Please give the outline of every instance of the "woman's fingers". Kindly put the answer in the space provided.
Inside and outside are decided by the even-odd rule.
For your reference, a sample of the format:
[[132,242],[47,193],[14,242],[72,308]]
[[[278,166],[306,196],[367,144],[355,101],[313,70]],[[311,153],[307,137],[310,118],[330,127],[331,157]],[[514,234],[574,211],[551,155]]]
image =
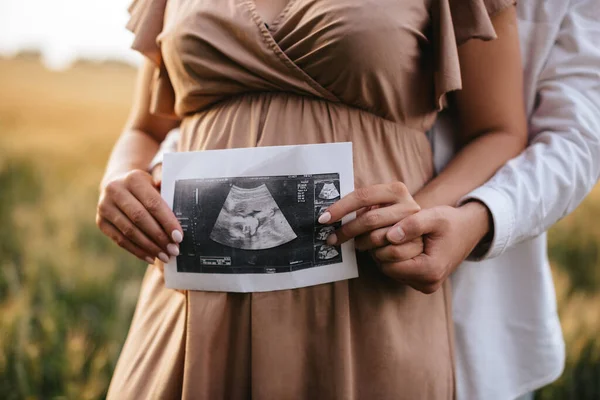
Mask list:
[[[131,250],[133,254],[140,257],[139,250],[146,252],[144,257],[159,258],[165,262],[169,262],[169,255],[176,256],[180,253],[178,243],[182,242],[183,237],[181,228],[176,218],[153,185],[152,177],[146,172],[140,170],[131,172],[107,184],[102,192],[99,203],[97,221],[103,224],[110,223],[113,229],[104,227],[103,233],[111,232],[113,240],[121,240],[120,246]],[[115,234],[113,230],[117,229],[121,236]]]
[[396,263],[408,260],[419,256],[424,250],[422,237],[420,237],[409,242],[398,245],[388,245],[374,250],[372,254],[376,260],[383,264],[388,263]]
[[144,250],[135,244],[130,240],[118,229],[107,220],[103,218],[98,218],[97,224],[101,231],[112,240],[120,246],[141,260],[146,262],[150,264],[154,264],[154,257]]
[[[127,213],[122,210],[115,204],[106,204],[100,212],[100,216],[108,222],[114,227],[129,241],[149,255],[153,258],[157,257],[164,262],[169,262],[169,257],[163,249],[162,249],[143,232],[136,223],[131,220]],[[124,207],[129,209],[131,214],[138,211],[129,206]],[[147,212],[145,218],[153,219]]]
[[178,256],[178,246],[172,243],[172,242],[166,233],[151,214],[138,199],[128,192],[123,192],[119,198],[118,207],[136,227],[148,237],[152,239],[158,246],[171,255]]
[[404,184],[400,182],[385,184],[380,184],[357,189],[335,203],[319,218],[319,222],[323,224],[327,224],[339,221],[345,216],[353,212],[355,212],[365,207],[387,204],[398,203],[409,199],[415,204],[408,190]]
[[[182,240],[182,229],[179,222],[170,208],[153,185],[152,177],[148,174],[140,171],[143,175],[139,177],[132,174],[130,179],[125,182],[131,192],[160,226],[161,233],[148,221],[147,228],[152,230],[147,232],[152,237],[157,239],[161,245],[166,245],[170,242],[180,243]],[[169,236],[165,237],[164,232]],[[171,254],[176,256],[177,254]]]
[[420,209],[414,202],[403,203],[401,202],[389,205],[389,206],[372,209],[362,214],[355,219],[345,224],[333,234],[329,236],[327,242],[331,245],[335,245],[343,243],[354,237],[368,233],[384,227],[390,227],[406,217],[415,213]]

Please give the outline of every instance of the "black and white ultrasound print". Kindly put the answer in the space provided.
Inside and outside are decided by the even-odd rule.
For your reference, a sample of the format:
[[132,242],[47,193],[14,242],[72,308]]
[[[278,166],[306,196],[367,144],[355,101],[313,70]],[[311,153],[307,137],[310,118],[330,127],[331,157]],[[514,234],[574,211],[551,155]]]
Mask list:
[[315,204],[330,204],[340,199],[340,186],[339,179],[322,179],[315,181]]
[[289,272],[343,262],[341,247],[327,245],[326,238],[341,225],[324,226],[318,223],[318,218],[328,207],[340,198],[339,173],[296,176],[272,176],[177,180],[175,184],[173,209],[184,231],[184,239],[180,246],[180,254],[177,258],[177,272],[237,274]]

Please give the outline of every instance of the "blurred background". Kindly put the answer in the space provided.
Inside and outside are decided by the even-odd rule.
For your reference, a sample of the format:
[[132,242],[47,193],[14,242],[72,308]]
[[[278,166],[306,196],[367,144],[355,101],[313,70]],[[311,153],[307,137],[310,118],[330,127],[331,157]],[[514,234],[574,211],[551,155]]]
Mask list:
[[[99,182],[110,150],[127,116],[139,56],[128,48],[132,37],[124,28],[129,0],[0,0],[0,399],[104,399],[111,375],[129,326],[145,266],[114,245],[99,232],[94,222]],[[568,355],[566,370],[559,381],[537,393],[536,399],[600,399],[600,210],[600,185],[575,212],[551,229],[549,247]]]

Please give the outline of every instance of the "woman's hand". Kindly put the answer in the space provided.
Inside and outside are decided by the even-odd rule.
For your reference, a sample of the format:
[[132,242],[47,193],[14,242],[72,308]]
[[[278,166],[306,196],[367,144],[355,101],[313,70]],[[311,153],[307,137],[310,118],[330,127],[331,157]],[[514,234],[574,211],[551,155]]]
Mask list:
[[420,207],[415,201],[404,184],[400,182],[385,184],[380,184],[357,189],[332,205],[319,218],[320,224],[331,224],[341,220],[350,213],[357,212],[357,218],[345,224],[328,238],[327,242],[331,245],[338,245],[357,237],[356,244],[358,250],[371,250],[374,243],[385,244],[384,240],[388,229],[384,229],[392,226],[404,218],[419,211]]
[[385,273],[394,263],[415,257],[423,252],[423,242],[421,237],[414,238],[400,246],[391,245],[386,236],[390,228],[403,219],[419,211],[420,208],[408,191],[405,185],[399,182],[388,184],[381,184],[359,189],[346,196],[334,204],[319,218],[319,222],[324,224],[335,223],[354,211],[359,214],[356,219],[344,225],[327,239],[327,243],[331,245],[338,245],[355,237],[355,249],[362,251],[369,251]]
[[178,244],[183,240],[182,229],[177,219],[159,193],[154,184],[152,176],[143,170],[134,170],[108,182],[102,189],[97,209],[96,222],[101,231],[121,247],[133,254],[140,259],[152,264],[156,257],[167,264],[170,256],[176,256],[180,253]]

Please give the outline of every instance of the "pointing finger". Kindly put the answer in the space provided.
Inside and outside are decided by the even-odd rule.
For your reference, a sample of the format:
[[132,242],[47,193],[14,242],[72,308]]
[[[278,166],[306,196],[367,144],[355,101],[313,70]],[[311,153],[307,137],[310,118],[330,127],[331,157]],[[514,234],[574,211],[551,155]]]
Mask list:
[[345,224],[337,231],[335,235],[331,235],[328,240],[328,244],[332,245],[344,243],[350,239],[355,237],[377,229],[393,225],[404,218],[418,211],[416,204],[408,204],[398,203],[386,207],[382,207],[368,211],[359,216],[355,219]]
[[332,205],[328,209],[319,219],[319,222],[323,224],[330,224],[341,220],[344,216],[357,211],[363,208],[384,204],[398,203],[402,199],[409,197],[412,199],[405,185],[401,181],[388,184],[380,184],[357,189]]

